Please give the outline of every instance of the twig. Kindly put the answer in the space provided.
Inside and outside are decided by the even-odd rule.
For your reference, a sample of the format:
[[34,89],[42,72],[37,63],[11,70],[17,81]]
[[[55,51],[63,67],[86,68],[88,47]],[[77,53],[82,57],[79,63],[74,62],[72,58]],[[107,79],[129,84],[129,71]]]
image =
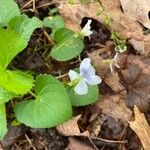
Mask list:
[[121,141],[109,140],[97,137],[93,137],[92,139],[94,139],[98,140],[109,143],[113,143],[120,144],[125,144],[129,142],[127,140]]
[[33,1],[33,5],[32,3],[33,7],[33,12],[35,12],[35,0],[31,0]]
[[56,78],[56,79],[60,79],[64,77],[68,76],[68,74],[64,74],[62,75],[61,75],[57,77]]
[[54,46],[55,44],[46,31],[44,31],[44,34],[49,42],[51,46]]
[[27,6],[32,3],[32,0],[30,0],[30,1],[26,3],[22,8],[21,6],[21,10],[22,10]]
[[25,136],[30,145],[33,149],[33,150],[37,150],[36,149],[33,145],[31,141],[27,135],[25,133]]
[[36,7],[36,8],[40,8],[48,6],[54,4],[50,2],[51,3],[47,3]]
[[88,137],[89,140],[95,149],[95,150],[99,150],[96,146],[91,139],[91,138]]

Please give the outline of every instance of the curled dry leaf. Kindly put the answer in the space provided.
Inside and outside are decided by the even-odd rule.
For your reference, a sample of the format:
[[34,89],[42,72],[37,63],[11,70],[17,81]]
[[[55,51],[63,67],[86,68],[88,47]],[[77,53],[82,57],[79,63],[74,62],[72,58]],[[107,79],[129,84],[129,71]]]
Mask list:
[[129,121],[130,126],[138,136],[140,138],[142,145],[144,149],[145,150],[149,150],[150,148],[150,128],[145,118],[144,114],[140,112],[138,108],[135,106],[134,105],[135,120],[130,122]]
[[125,13],[131,18],[136,21],[138,21],[145,26],[145,27],[150,29],[150,15],[149,17],[150,9],[150,0],[120,0],[121,2],[122,7]]
[[126,96],[126,103],[128,107],[133,108],[134,105],[137,105],[143,113],[149,111],[150,105],[150,58],[146,58],[137,56],[130,55],[128,58],[128,70],[126,74],[124,73],[125,82],[127,83],[128,88]]
[[73,119],[66,121],[68,122],[65,122],[62,124],[56,127],[57,131],[61,134],[65,136],[89,136],[89,132],[87,131],[86,131],[82,133],[80,131],[79,127],[77,123],[78,121],[81,117],[81,115],[76,116],[78,117],[71,118]]
[[132,113],[132,111],[126,107],[125,103],[124,96],[120,94],[121,95],[116,94],[118,95],[110,95],[102,96],[100,100],[95,104],[94,105],[93,107],[95,107],[97,111],[99,107],[99,111],[101,111],[101,113],[106,114],[108,116],[113,117],[111,118],[116,118],[120,119],[124,122],[129,121]]

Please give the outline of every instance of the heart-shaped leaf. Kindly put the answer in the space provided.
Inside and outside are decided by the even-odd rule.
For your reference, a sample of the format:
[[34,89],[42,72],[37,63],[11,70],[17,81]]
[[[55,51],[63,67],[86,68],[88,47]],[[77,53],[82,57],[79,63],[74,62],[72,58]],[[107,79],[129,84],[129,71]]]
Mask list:
[[53,32],[52,32],[51,36],[53,37],[56,31],[60,28],[61,28],[65,27],[65,23],[63,18],[61,16],[57,15],[56,16],[50,17],[46,17],[43,22],[45,27],[47,27],[51,28]]
[[14,17],[20,15],[20,11],[18,6],[17,5],[14,1],[15,0],[0,0],[0,26],[4,26],[5,25]]
[[16,96],[12,93],[11,93],[4,89],[0,87],[0,105],[1,105],[7,102],[12,99],[12,97]]
[[20,52],[26,47],[26,43],[21,37],[21,36],[12,30],[8,29],[5,29],[1,28],[0,31],[0,67],[2,68],[6,68],[7,66],[16,55]]
[[0,73],[0,87],[1,87],[9,91],[10,92],[12,92],[16,94],[25,94],[32,88],[33,82],[33,77],[30,75],[20,71],[5,70],[1,70]]
[[88,93],[84,95],[79,95],[75,93],[74,88],[73,86],[73,88],[67,87],[67,89],[71,102],[73,106],[83,106],[91,104],[97,101],[98,99],[99,93],[98,86],[92,86],[88,85]]
[[69,119],[71,119],[70,118],[72,114],[72,110],[69,98],[65,88],[64,87],[60,82],[50,75],[41,75],[37,77],[35,84],[35,91],[36,99],[34,100],[30,100],[22,102],[17,104],[15,108],[15,113],[18,120],[28,126],[35,128],[46,128],[53,127]]
[[83,49],[84,45],[82,40],[78,37],[76,37],[74,32],[66,28],[61,28],[57,30],[54,35],[54,39],[56,42],[56,44],[52,49],[50,53],[50,55],[54,58],[59,61],[66,61],[71,59],[75,57],[81,53]]
[[7,132],[7,124],[6,117],[5,104],[1,104],[3,105],[0,105],[0,139],[2,139],[5,135]]
[[36,28],[38,28],[42,27],[42,21],[41,21],[37,18],[36,17],[30,18],[27,17],[29,16],[24,15],[15,17],[13,19],[12,18],[8,25],[10,29],[11,29],[15,31],[20,34],[23,39],[25,39],[26,42],[28,42],[33,32]]

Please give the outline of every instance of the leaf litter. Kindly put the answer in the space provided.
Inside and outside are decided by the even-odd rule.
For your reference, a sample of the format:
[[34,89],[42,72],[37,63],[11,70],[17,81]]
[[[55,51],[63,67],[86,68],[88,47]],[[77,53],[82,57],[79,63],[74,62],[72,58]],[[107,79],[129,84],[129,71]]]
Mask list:
[[[41,18],[48,15],[48,6],[57,7],[60,14],[63,18],[68,28],[74,31],[79,31],[83,26],[84,22],[87,18],[91,18],[93,23],[93,28],[92,29],[94,33],[90,38],[84,38],[85,47],[84,51],[81,55],[81,58],[90,57],[98,75],[102,77],[103,82],[100,86],[100,97],[97,103],[83,108],[76,109],[73,119],[57,127],[58,134],[55,129],[47,131],[45,130],[38,130],[34,131],[31,129],[17,137],[16,141],[7,147],[9,149],[15,149],[19,147],[41,149],[48,147],[52,149],[72,149],[77,146],[77,149],[126,149],[139,149],[143,148],[145,150],[149,149],[149,126],[144,115],[149,114],[150,94],[150,35],[146,32],[149,27],[150,23],[148,19],[147,12],[149,15],[149,4],[146,0],[144,4],[138,0],[134,0],[134,5],[128,0],[125,6],[124,1],[120,0],[111,1],[107,0],[103,0],[87,4],[83,3],[70,4],[67,0],[42,1],[36,1],[35,7],[38,11],[32,12],[34,6],[30,3],[28,4],[21,0],[18,1],[23,11],[31,17],[34,13]],[[46,53],[46,47],[43,47],[43,42],[42,38],[44,37],[44,42],[47,40],[42,31],[36,30],[27,48],[28,54],[22,53],[14,62],[17,67],[29,69],[39,72],[48,72],[59,75],[65,74],[70,68],[75,68],[78,64],[80,60],[79,58],[61,64],[54,60],[52,60],[45,64],[44,60],[45,58],[43,52]],[[115,46],[110,37],[110,34],[113,28],[124,40],[125,38],[130,46],[129,52],[119,55],[119,64],[122,68],[118,69],[114,68],[114,73],[111,72],[109,63],[104,62],[107,58],[112,59],[115,54],[114,50]],[[112,22],[112,29],[108,24],[108,15]],[[40,40],[35,37],[36,33],[41,35]],[[33,50],[37,45],[40,50],[36,51]],[[135,120],[131,122],[133,115],[133,111],[135,115]],[[131,53],[133,48],[135,53],[131,55]],[[138,7],[140,13],[136,11]],[[7,143],[3,144],[4,148],[7,144]],[[64,138],[64,136],[68,136],[69,138]],[[29,56],[27,60],[25,56]],[[52,67],[48,66],[52,63]],[[48,141],[49,137],[52,141]],[[135,4],[140,4],[141,7]],[[135,104],[138,107],[134,107]]]

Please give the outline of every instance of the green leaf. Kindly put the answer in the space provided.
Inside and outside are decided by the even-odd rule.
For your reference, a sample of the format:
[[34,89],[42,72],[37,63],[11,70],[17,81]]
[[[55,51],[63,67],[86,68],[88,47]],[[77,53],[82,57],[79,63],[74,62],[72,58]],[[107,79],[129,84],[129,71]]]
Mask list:
[[7,102],[12,99],[15,95],[13,93],[9,92],[6,90],[0,87],[0,105],[1,105]]
[[42,25],[42,21],[41,21],[37,18],[36,17],[30,18],[27,17],[29,16],[23,15],[22,16],[18,16],[13,18],[9,23],[8,25],[10,29],[14,30],[21,35],[22,38],[26,40],[27,43],[29,41],[32,34],[35,29],[38,28],[42,27],[43,23]]
[[52,29],[53,31],[54,32],[50,35],[53,37],[56,31],[60,28],[61,28],[65,27],[65,23],[62,17],[58,15],[56,16],[50,17],[46,17],[43,22],[45,27],[48,27]]
[[2,141],[2,138],[6,135],[7,131],[7,122],[6,117],[5,104],[1,104],[3,105],[0,105],[0,138]]
[[91,104],[97,101],[98,99],[99,93],[98,86],[92,86],[88,85],[88,93],[85,95],[77,95],[74,91],[74,87],[72,88],[67,87],[67,89],[71,102],[73,106],[83,106]]
[[30,75],[20,71],[2,70],[4,71],[1,70],[0,73],[0,87],[1,87],[9,91],[10,92],[12,92],[16,94],[25,94],[32,88],[33,82],[33,77]]
[[0,26],[3,26],[7,24],[13,17],[18,16],[20,15],[20,11],[18,6],[14,0],[0,0]]
[[54,35],[54,40],[56,41],[56,45],[52,49],[50,53],[50,55],[54,58],[59,61],[66,61],[71,59],[75,57],[81,53],[83,49],[84,45],[82,40],[78,37],[75,36],[74,32],[68,29],[64,28],[61,28],[57,30]]
[[35,128],[46,128],[53,127],[69,119],[71,119],[70,118],[72,114],[72,110],[69,98],[65,88],[64,87],[60,82],[50,75],[41,75],[37,77],[35,84],[35,91],[36,99],[34,100],[30,100],[19,103],[15,106],[15,114],[18,120],[28,126]]
[[9,29],[0,29],[0,68],[6,68],[7,66],[16,55],[23,50],[26,46],[26,42],[15,32]]

